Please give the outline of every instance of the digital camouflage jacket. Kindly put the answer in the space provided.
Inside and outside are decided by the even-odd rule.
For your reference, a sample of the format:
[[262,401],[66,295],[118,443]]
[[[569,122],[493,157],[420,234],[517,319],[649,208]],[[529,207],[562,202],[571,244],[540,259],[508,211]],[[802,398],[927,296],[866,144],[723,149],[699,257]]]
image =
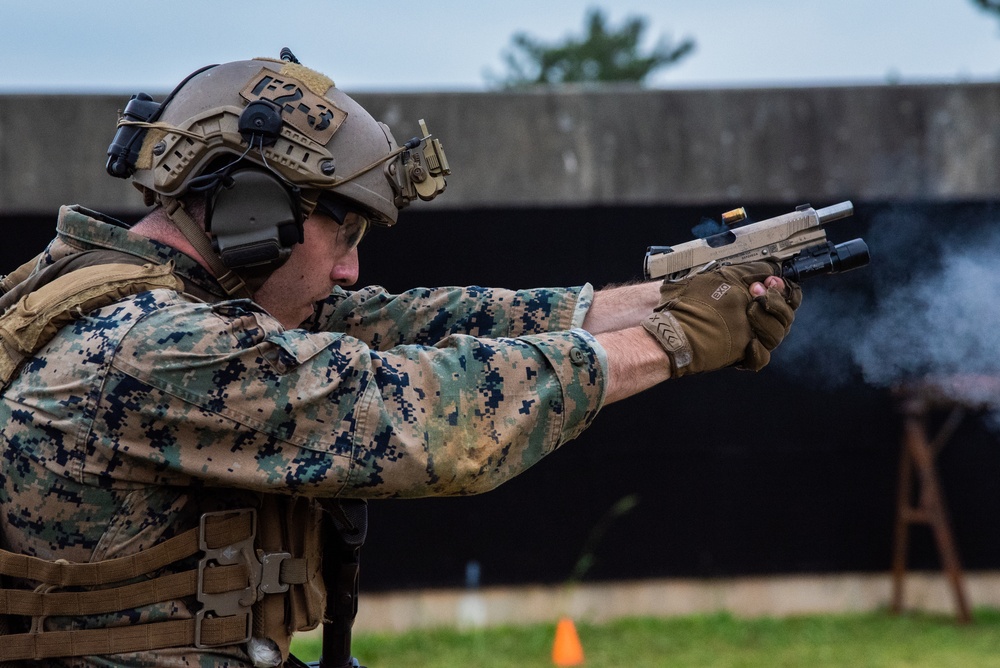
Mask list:
[[[589,426],[602,404],[607,364],[603,349],[580,326],[591,302],[592,287],[514,291],[473,287],[412,290],[396,296],[374,286],[351,292],[338,289],[319,305],[307,329],[287,330],[250,300],[226,300],[212,277],[189,257],[169,247],[131,233],[125,227],[79,207],[64,207],[41,265],[90,249],[111,248],[159,263],[173,261],[186,293],[164,290],[144,292],[87,314],[64,329],[26,364],[0,401],[3,434],[0,529],[6,549],[43,558],[87,562],[134,554],[196,525],[201,512],[243,505],[249,494],[382,498],[472,494],[487,491],[529,467]],[[210,655],[182,649],[157,652],[155,666],[243,666],[245,658],[236,647]],[[92,622],[104,626],[190,615],[187,600]],[[65,660],[61,665],[154,665],[152,657],[140,653],[111,659]],[[56,618],[45,623],[57,629],[70,622]]]

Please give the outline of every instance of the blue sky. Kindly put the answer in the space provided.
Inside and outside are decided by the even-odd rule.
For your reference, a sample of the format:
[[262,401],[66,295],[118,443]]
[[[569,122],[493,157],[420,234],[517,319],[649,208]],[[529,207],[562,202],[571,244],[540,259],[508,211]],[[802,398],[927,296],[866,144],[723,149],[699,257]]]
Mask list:
[[1000,80],[1000,20],[979,11],[970,0],[772,0],[607,1],[602,3],[570,0],[437,0],[433,2],[310,0],[184,0],[152,2],[116,2],[96,0],[0,0],[4,37],[0,44],[4,72],[0,77],[0,92],[162,92],[201,65],[262,55],[276,56],[281,46],[290,46],[304,63],[327,73],[346,91],[481,90],[486,86],[484,70],[502,71],[501,55],[516,30],[550,41],[581,30],[586,9],[599,3],[615,25],[630,14],[649,18],[648,39],[694,37],[697,51],[678,66],[661,71],[651,82],[656,87],[704,87]]

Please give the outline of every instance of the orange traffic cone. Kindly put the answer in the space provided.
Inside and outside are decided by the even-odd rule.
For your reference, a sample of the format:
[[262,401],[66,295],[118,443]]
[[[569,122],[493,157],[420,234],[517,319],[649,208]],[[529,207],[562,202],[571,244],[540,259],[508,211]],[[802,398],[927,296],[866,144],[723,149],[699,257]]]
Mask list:
[[584,653],[578,635],[573,622],[569,617],[561,618],[557,625],[555,639],[552,652],[552,659],[555,666],[577,666],[584,663]]

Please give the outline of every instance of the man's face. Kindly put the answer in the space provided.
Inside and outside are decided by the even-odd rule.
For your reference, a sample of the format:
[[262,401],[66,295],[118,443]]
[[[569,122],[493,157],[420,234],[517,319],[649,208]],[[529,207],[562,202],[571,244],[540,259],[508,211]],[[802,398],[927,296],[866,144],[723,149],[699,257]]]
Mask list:
[[296,328],[313,313],[314,303],[327,297],[335,286],[347,287],[357,282],[359,267],[357,244],[364,233],[367,222],[350,212],[342,224],[321,213],[314,213],[304,221],[304,243],[293,246],[288,260],[272,274],[254,296],[255,300],[287,328]]

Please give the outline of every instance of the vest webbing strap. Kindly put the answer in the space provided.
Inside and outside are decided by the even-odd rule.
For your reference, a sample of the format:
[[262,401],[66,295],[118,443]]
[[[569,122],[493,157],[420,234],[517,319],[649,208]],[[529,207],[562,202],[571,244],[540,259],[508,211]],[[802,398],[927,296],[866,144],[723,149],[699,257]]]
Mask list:
[[[133,555],[91,563],[56,562],[0,550],[0,574],[62,587],[106,585],[139,577],[165,567],[172,563],[192,556],[199,552],[199,529],[195,528],[185,532]],[[247,539],[253,532],[251,515],[239,514],[234,516],[209,521],[206,525],[206,541],[210,547],[219,548]]]
[[[0,589],[0,614],[37,617],[91,615],[127,610],[158,603],[196,595],[198,584],[198,570],[193,570],[161,576],[151,580],[115,588],[74,592],[44,592],[9,589]],[[203,575],[203,592],[210,594],[218,594],[248,587],[249,578],[245,564],[238,564],[205,569]]]
[[[29,632],[2,636],[0,643],[0,661],[126,653],[192,645],[205,646],[236,644],[246,641],[251,618],[248,608],[246,613],[197,619],[175,620],[97,629]],[[207,549],[220,549],[248,539],[254,532],[254,515],[249,513],[205,515],[202,527],[189,530],[135,555],[91,563],[52,562],[0,550],[0,573],[58,587],[106,585],[144,576],[177,561],[200,553],[202,542]],[[252,580],[244,563],[202,569],[199,593],[199,570],[184,571],[118,587],[78,592],[46,591],[0,590],[0,613],[35,617],[35,627],[42,628],[45,616],[71,616],[120,611],[187,596],[245,591]]]
[[[15,634],[3,636],[0,646],[0,660],[11,661],[30,659],[38,660],[55,657],[101,655],[147,651],[171,647],[194,646],[197,620],[189,619],[98,629]],[[201,641],[204,646],[237,644],[246,638],[246,614],[225,617],[207,618],[201,622]]]
[[203,229],[188,214],[180,200],[171,197],[161,196],[160,200],[168,217],[210,267],[219,284],[230,297],[252,298],[252,292],[246,285],[242,277],[224,264],[221,257],[213,247],[211,242]]

